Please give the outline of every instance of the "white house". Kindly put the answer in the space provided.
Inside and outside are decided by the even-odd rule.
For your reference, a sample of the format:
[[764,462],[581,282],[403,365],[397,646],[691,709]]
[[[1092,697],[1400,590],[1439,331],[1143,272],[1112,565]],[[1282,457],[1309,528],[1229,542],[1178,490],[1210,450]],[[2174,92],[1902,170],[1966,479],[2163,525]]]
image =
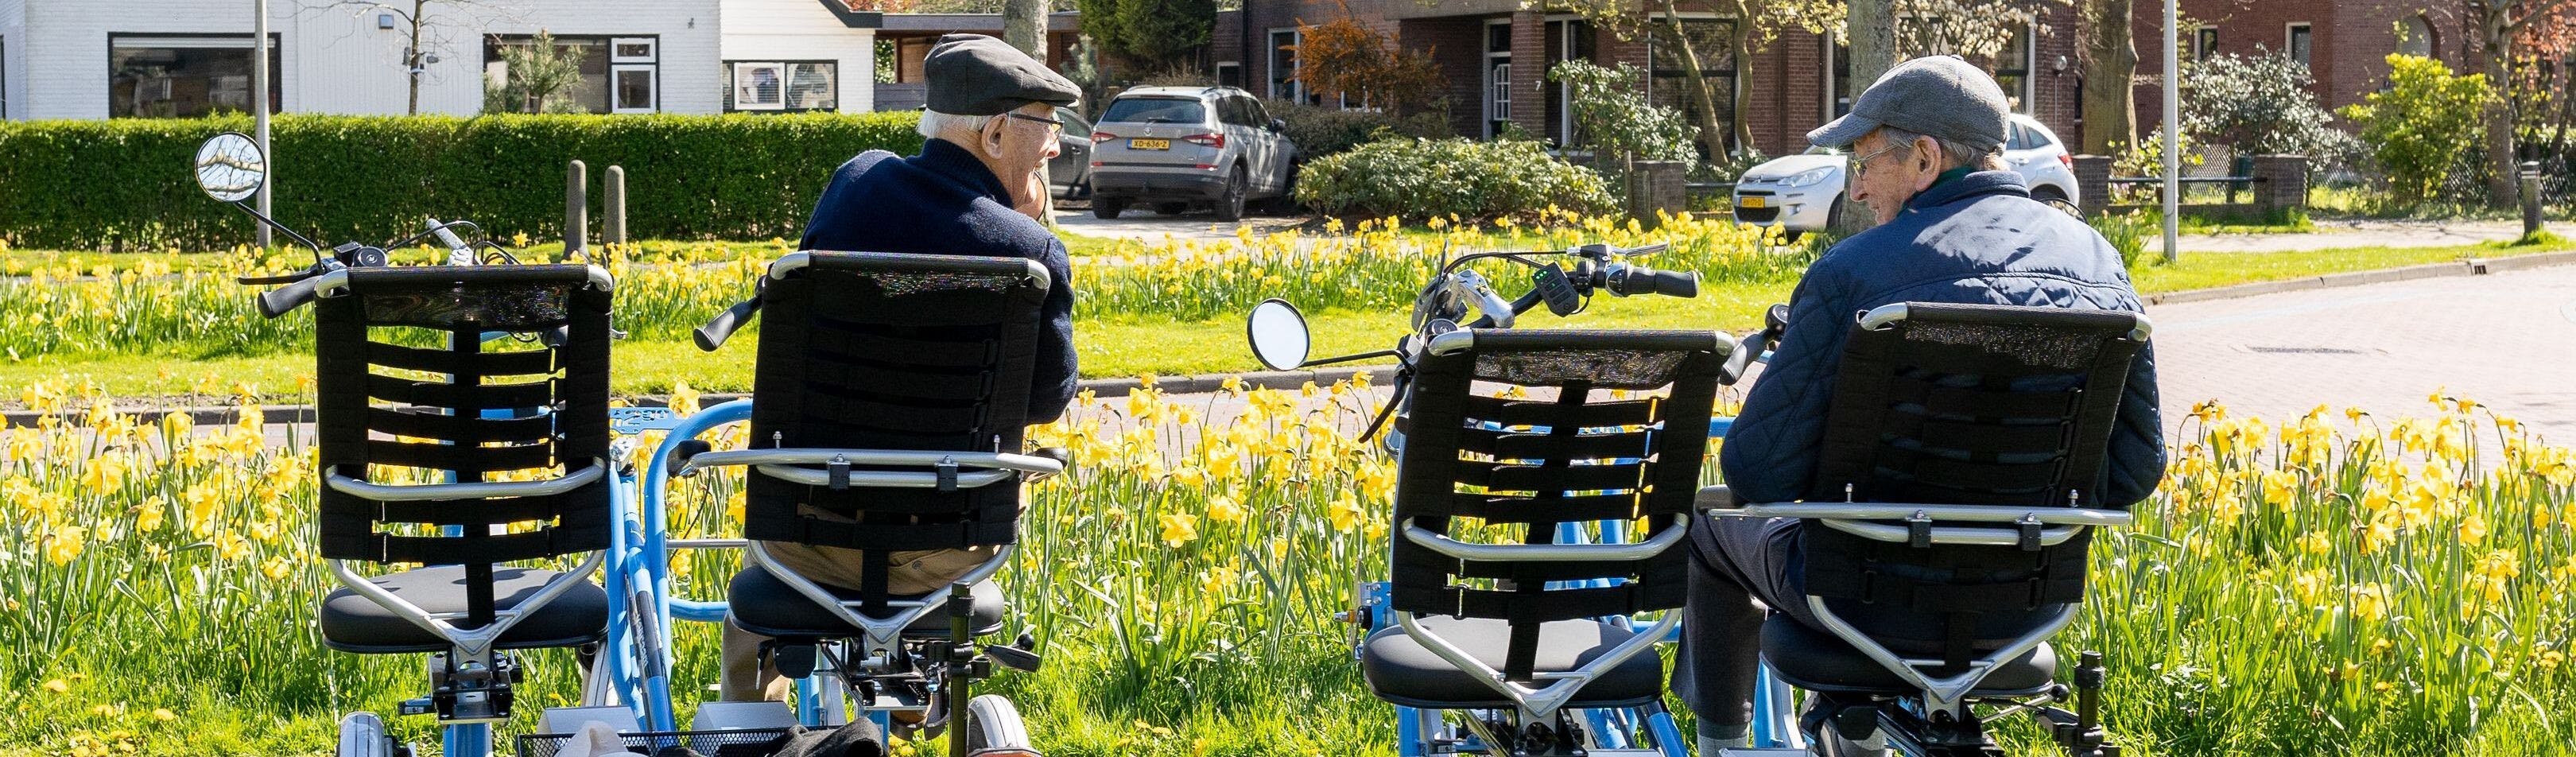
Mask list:
[[[582,80],[571,92],[583,109],[602,113],[717,113],[736,101],[736,80],[749,84],[743,110],[871,109],[870,88],[840,86],[845,72],[861,83],[872,81],[875,14],[852,13],[838,0],[430,0],[422,29],[419,112],[468,115],[484,111],[487,83],[505,74],[504,49],[527,45],[541,29],[581,62]],[[249,108],[253,0],[0,0],[0,118],[33,119],[189,116]],[[408,1],[379,3],[356,0],[270,0],[274,70],[271,100],[279,112],[398,115],[410,109],[411,81],[404,64],[411,33]]]

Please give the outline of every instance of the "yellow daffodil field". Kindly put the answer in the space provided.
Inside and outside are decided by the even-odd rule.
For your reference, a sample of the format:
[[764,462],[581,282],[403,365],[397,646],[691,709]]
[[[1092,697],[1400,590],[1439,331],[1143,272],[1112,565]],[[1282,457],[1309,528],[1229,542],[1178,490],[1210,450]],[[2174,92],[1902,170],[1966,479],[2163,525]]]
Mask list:
[[[2235,417],[2214,401],[2191,409],[2163,490],[2140,508],[2141,526],[2099,538],[2088,611],[2059,647],[2107,651],[2113,674],[2107,719],[2137,754],[2564,754],[2576,726],[2552,714],[2576,705],[2576,668],[2566,659],[2575,618],[2560,590],[2576,573],[2576,452],[2527,437],[2520,424],[2462,398],[2439,396],[2426,413],[2396,419],[2328,408],[2291,420]],[[1074,449],[1075,471],[1034,486],[1019,559],[1003,576],[1019,625],[1043,644],[1049,667],[995,682],[1018,698],[1049,754],[1337,754],[1391,750],[1389,709],[1368,696],[1347,650],[1355,628],[1334,620],[1358,581],[1382,577],[1393,461],[1352,435],[1370,408],[1371,387],[1350,383],[1298,391],[1231,388],[1207,400],[1180,401],[1149,388],[1122,398],[1085,398],[1069,419],[1036,430],[1031,442]],[[193,426],[182,414],[143,424],[82,386],[31,385],[18,399],[62,419],[6,431],[0,449],[0,754],[323,754],[335,716],[350,709],[388,710],[422,685],[418,659],[326,652],[312,624],[313,602],[331,584],[312,554],[312,448],[247,424]],[[687,481],[670,503],[676,533],[724,535],[739,522],[738,479],[712,472]],[[531,652],[524,713],[573,699],[576,679],[568,653]],[[679,631],[679,681],[714,681],[714,629],[685,623]],[[737,563],[726,553],[705,553],[676,567],[684,595],[713,599]],[[420,717],[396,722],[432,742]]]

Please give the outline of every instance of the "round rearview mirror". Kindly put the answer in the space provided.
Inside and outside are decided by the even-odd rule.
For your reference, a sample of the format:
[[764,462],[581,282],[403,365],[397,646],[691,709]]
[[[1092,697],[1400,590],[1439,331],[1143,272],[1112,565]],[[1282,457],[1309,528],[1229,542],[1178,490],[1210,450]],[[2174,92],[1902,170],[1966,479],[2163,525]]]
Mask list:
[[265,156],[251,137],[235,132],[227,132],[211,138],[202,144],[196,155],[194,167],[196,178],[202,190],[215,199],[226,202],[237,202],[251,197],[264,183],[267,170]]
[[1292,370],[1305,364],[1311,345],[1308,327],[1301,313],[1283,299],[1271,298],[1260,303],[1253,309],[1248,320],[1247,333],[1251,348],[1260,362],[1273,370]]

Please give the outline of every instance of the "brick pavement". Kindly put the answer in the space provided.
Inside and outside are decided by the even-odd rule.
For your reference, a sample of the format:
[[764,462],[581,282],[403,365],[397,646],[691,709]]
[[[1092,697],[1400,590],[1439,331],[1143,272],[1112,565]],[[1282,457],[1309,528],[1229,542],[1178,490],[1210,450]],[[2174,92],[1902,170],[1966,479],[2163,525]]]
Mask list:
[[2245,298],[2163,305],[2150,308],[2168,428],[2201,399],[2220,398],[2236,414],[2278,419],[2300,415],[2319,404],[2359,407],[2383,416],[2429,413],[2425,397],[2438,387],[2481,402],[2529,424],[2535,432],[2562,444],[2576,443],[2576,265],[2280,293]]

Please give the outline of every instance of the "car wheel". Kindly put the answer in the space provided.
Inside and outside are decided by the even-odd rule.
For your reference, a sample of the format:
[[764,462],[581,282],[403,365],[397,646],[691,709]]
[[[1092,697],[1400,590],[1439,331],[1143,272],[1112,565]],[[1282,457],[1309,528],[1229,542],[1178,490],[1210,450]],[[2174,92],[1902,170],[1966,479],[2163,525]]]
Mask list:
[[1216,201],[1214,212],[1219,221],[1239,221],[1244,216],[1248,191],[1248,179],[1243,168],[1238,164],[1231,174],[1221,196]]
[[1107,220],[1113,220],[1117,218],[1127,205],[1127,201],[1123,199],[1116,199],[1095,197],[1092,202],[1092,211],[1096,218]]
[[2031,194],[2034,199],[2046,202],[2051,201],[2064,202],[2068,199],[2065,191],[2053,185],[2044,184],[2031,188]]

